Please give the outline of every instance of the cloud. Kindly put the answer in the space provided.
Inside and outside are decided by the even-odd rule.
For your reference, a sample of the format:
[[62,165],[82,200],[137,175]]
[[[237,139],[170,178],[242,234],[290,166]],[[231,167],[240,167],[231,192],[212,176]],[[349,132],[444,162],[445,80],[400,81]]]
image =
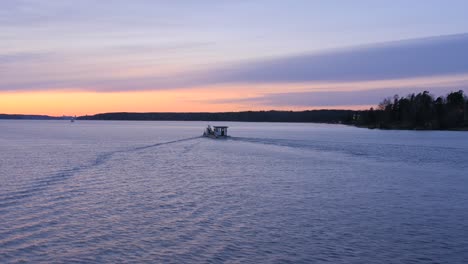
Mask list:
[[214,45],[216,43],[211,41],[211,42],[206,41],[204,42],[195,42],[173,43],[170,42],[166,43],[155,44],[133,45],[121,45],[106,47],[104,52],[109,52],[109,51],[113,52],[124,53],[144,53],[149,54],[147,53],[168,52],[177,52],[186,50],[190,50],[200,48],[207,48]]
[[28,53],[24,52],[22,53],[1,54],[0,55],[0,66],[3,64],[11,64],[15,63],[28,62],[41,60],[47,57],[47,54],[43,53]]
[[207,74],[206,79],[211,82],[230,83],[243,82],[247,83],[296,82],[327,81],[359,81],[404,78],[465,73],[468,73],[468,34],[453,35],[385,43],[364,46],[313,54],[302,54],[293,56],[246,62],[221,68],[214,72]]
[[[257,84],[284,84],[287,93],[287,84],[296,83],[333,82],[346,82],[386,80],[464,74],[468,73],[468,33],[420,39],[383,43],[310,54],[302,54],[277,58],[260,59],[230,64],[212,65],[203,69],[185,71],[174,74],[149,73],[137,76],[121,76],[120,73],[125,72],[126,67],[138,68],[138,59],[130,66],[125,64],[128,60],[116,65],[106,65],[110,68],[120,67],[115,73],[111,70],[103,71],[105,64],[95,64],[96,58],[88,57],[89,65],[76,64],[70,55],[62,55],[64,59],[60,59],[60,54],[54,53],[46,56],[34,58],[35,54],[12,54],[1,55],[0,61],[8,70],[0,81],[0,90],[39,90],[71,88],[102,92],[115,91],[161,90],[230,84],[252,85]],[[154,50],[169,50],[174,49],[177,53],[192,46],[198,47],[211,44],[207,43],[193,43],[154,47]],[[124,46],[119,48],[121,52],[138,50],[138,46]],[[28,64],[27,59],[40,59],[42,63],[33,62]],[[19,62],[13,67],[8,67],[11,62]],[[21,72],[21,78],[16,77],[15,72]],[[58,70],[57,62],[64,64]],[[84,57],[75,58],[82,62]],[[147,51],[152,47],[145,47]],[[52,64],[49,70],[48,63]],[[23,68],[20,62],[24,62]]]
[[[329,91],[307,92],[285,93],[270,93],[255,97],[238,99],[211,100],[210,103],[246,104],[251,104],[275,107],[300,107],[335,106],[371,105],[377,105],[384,98],[391,97],[397,94],[401,96],[405,96],[412,93],[422,92],[426,90],[430,92],[435,96],[444,95],[452,91],[464,90],[459,85],[450,85],[446,87],[435,87],[417,88],[413,87],[401,88],[391,88],[375,89],[355,91]],[[468,83],[465,83],[465,87],[467,87]]]
[[377,44],[312,54],[304,54],[285,57],[255,60],[227,65],[218,65],[207,69],[182,73],[177,76],[168,76],[162,83],[155,80],[153,84],[153,88],[172,88],[220,84],[282,83],[329,82],[369,81],[462,74],[468,73],[468,34],[453,35]]

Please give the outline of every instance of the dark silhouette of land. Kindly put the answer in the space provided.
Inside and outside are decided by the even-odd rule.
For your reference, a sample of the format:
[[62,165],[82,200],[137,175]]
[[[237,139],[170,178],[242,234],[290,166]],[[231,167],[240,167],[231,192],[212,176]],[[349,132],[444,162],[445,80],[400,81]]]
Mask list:
[[[78,117],[77,120],[124,120],[147,121],[228,121],[251,122],[292,122],[315,123],[338,123],[370,128],[391,129],[451,130],[468,130],[468,98],[461,89],[460,91],[452,92],[445,96],[435,97],[426,91],[401,97],[397,95],[383,100],[376,109],[372,108],[368,110],[357,111],[349,110],[320,110],[298,111],[253,111],[208,113],[204,112],[188,113],[167,112],[133,113],[125,112],[96,114],[96,115]],[[40,115],[10,115],[0,114],[0,119],[71,119],[71,117],[55,117]]]
[[361,126],[372,128],[391,129],[411,129],[434,130],[468,130],[468,99],[460,89],[458,92],[450,92],[446,97],[442,96],[435,98],[427,90],[421,93],[408,95],[404,97],[400,97],[396,95],[392,98],[387,98],[380,103],[377,109],[372,108],[367,111],[363,111],[354,118],[354,124]]
[[82,120],[140,120],[175,121],[229,121],[252,122],[305,122],[328,123],[341,123],[345,121],[351,122],[356,111],[348,110],[313,110],[309,111],[255,111],[233,112],[228,112],[208,113],[204,112],[194,113],[128,113],[124,112],[118,113],[106,113],[89,116],[82,116],[77,119]]
[[0,119],[14,119],[25,120],[23,119],[32,120],[68,120],[72,118],[67,116],[57,117],[45,115],[32,115],[12,114],[0,114]]

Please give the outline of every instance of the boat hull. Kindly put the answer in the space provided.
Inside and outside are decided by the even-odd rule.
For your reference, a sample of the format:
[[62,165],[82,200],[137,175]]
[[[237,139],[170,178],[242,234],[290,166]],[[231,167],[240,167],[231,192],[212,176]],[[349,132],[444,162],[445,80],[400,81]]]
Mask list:
[[226,139],[230,137],[231,136],[217,136],[210,134],[209,135],[205,134],[202,136],[205,137],[213,139]]

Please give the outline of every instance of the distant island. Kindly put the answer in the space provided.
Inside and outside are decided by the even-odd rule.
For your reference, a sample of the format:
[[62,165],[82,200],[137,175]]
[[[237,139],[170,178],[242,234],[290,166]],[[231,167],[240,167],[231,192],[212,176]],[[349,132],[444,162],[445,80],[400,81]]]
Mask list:
[[[171,112],[132,113],[128,112],[106,113],[76,117],[79,120],[118,120],[141,121],[223,121],[256,122],[328,123],[352,125],[362,127],[384,129],[407,129],[430,130],[468,130],[468,99],[463,90],[450,93],[446,96],[435,97],[426,91],[401,97],[397,95],[385,99],[374,109],[356,111],[352,110],[318,110],[296,111],[259,111],[225,112],[210,113],[206,112],[189,112],[185,113]],[[14,115],[0,114],[0,119],[26,119],[49,120],[70,119],[73,117],[56,117],[41,115]]]

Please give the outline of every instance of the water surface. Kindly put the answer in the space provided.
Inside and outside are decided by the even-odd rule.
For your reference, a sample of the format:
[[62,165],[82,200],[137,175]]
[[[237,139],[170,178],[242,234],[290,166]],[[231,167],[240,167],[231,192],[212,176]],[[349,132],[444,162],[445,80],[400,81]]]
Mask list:
[[392,131],[369,130],[337,125],[303,124],[243,123],[226,122],[233,137],[228,140],[213,140],[199,137],[207,122],[120,122],[78,121],[74,123],[63,121],[0,121],[0,263],[124,262],[165,262],[336,263],[468,263],[468,132]]

